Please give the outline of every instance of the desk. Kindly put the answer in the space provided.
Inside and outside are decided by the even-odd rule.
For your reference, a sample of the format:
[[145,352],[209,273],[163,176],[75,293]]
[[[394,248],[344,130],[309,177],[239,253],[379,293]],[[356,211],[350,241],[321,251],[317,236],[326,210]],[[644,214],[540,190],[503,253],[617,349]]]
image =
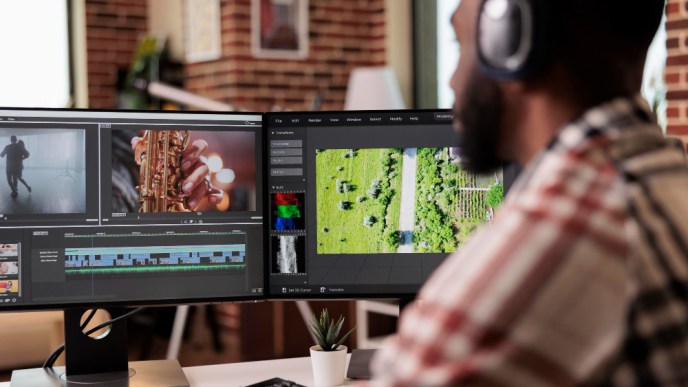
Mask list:
[[[293,381],[306,386],[313,386],[313,378],[310,357],[238,363],[191,367],[183,368],[186,377],[192,387],[220,387],[245,386],[275,377]],[[0,383],[0,387],[10,387],[10,382]],[[354,381],[346,379],[344,385],[353,385]],[[351,356],[350,353],[347,357],[347,366]]]
[[[188,380],[192,387],[209,387],[242,386],[277,377],[293,381],[306,386],[313,386],[313,378],[310,357],[262,361],[193,367],[183,368]],[[353,385],[354,381],[346,379],[344,385]],[[347,366],[351,356],[347,355]]]

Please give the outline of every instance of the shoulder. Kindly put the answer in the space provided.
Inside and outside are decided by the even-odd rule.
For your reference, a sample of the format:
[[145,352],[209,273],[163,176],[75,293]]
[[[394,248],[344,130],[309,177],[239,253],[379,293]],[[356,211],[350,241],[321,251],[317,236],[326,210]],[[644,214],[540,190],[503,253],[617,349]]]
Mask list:
[[571,258],[581,258],[578,262],[593,262],[601,258],[616,258],[618,262],[626,256],[629,242],[625,232],[628,220],[626,190],[623,179],[618,170],[603,154],[587,154],[548,155],[533,172],[528,183],[517,192],[509,193],[503,207],[499,209],[493,222],[485,226],[437,271],[426,290],[428,295],[445,297],[448,288],[454,288],[461,293],[468,290],[460,283],[471,282],[479,287],[480,277],[492,278],[500,272],[515,280],[521,270],[528,272],[539,267],[556,266]]

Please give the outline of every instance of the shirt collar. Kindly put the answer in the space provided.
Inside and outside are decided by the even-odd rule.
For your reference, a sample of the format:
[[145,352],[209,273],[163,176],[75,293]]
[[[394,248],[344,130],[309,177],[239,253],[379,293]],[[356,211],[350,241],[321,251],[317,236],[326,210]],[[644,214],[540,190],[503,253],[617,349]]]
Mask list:
[[590,109],[577,119],[563,127],[555,136],[544,151],[564,152],[573,151],[579,148],[585,148],[591,138],[601,135],[612,138],[617,137],[621,131],[644,126],[655,122],[655,118],[648,105],[639,93],[632,97],[620,97]]
[[507,199],[518,196],[517,193],[527,186],[533,176],[546,157],[553,154],[563,154],[571,152],[582,152],[593,145],[591,139],[601,135],[611,139],[619,137],[621,132],[651,125],[656,126],[656,120],[649,106],[641,95],[637,95],[630,97],[619,97],[585,111],[581,116],[562,127],[546,147],[539,152],[523,170],[515,182]]

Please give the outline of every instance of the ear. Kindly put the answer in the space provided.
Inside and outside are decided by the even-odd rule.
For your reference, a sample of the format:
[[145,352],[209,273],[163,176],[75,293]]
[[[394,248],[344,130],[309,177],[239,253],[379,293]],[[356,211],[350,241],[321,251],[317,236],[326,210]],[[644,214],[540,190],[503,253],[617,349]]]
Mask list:
[[504,102],[510,106],[514,106],[516,104],[534,90],[533,83],[531,80],[504,80],[499,82],[499,86],[502,90],[504,98]]

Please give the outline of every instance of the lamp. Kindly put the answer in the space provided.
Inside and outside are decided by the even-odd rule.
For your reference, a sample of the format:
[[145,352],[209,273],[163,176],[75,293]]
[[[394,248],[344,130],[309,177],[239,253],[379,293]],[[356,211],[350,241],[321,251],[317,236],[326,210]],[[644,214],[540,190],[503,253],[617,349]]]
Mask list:
[[353,70],[349,80],[345,106],[345,110],[377,110],[404,109],[405,106],[394,70],[389,67],[361,67]]

